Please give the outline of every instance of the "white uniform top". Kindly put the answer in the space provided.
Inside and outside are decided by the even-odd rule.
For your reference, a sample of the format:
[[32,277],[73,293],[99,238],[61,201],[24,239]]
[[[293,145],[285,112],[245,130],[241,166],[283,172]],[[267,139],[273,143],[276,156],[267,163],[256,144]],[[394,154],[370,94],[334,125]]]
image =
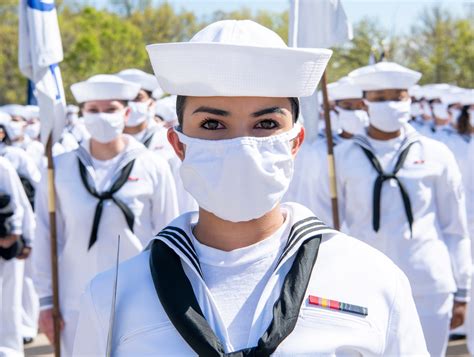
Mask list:
[[[414,218],[412,239],[399,188],[395,180],[385,181],[381,193],[380,228],[376,233],[372,226],[373,210],[372,197],[377,173],[364,153],[355,140],[336,146],[335,151],[339,206],[341,219],[352,235],[380,250],[395,262],[408,276],[415,296],[440,293],[458,292],[456,298],[460,300],[467,299],[471,275],[470,241],[468,236],[461,174],[452,154],[444,144],[417,134],[411,126],[405,125],[402,131],[402,136],[391,143],[378,142],[377,146],[384,152],[375,152],[385,172],[391,172],[398,157],[398,149],[403,138],[415,135],[418,141],[413,144],[407,156],[405,163],[397,175],[405,186],[409,196]],[[364,134],[363,138],[375,144],[374,140],[369,139]]]
[[134,135],[134,138],[143,143],[148,138],[152,135],[148,149],[161,157],[167,161],[169,165],[174,178],[177,192],[178,205],[180,214],[190,211],[194,211],[198,209],[198,206],[195,200],[185,189],[183,185],[179,171],[181,164],[181,160],[176,155],[172,147],[167,138],[168,129],[161,125],[154,123],[154,121],[149,121],[149,127],[140,133]]
[[[330,226],[333,226],[332,207],[331,200],[327,200],[330,188],[328,171],[327,142],[326,138],[319,138],[313,143],[303,144],[296,157],[293,177],[288,190],[283,200],[289,202],[297,202],[310,209],[317,217]],[[338,135],[333,138],[335,146],[351,139],[344,139]]]
[[[357,240],[327,228],[322,228],[320,232],[323,236],[315,266],[305,294],[295,329],[278,347],[275,354],[281,356],[310,355],[390,355],[427,354],[423,335],[408,281],[403,273],[384,255]],[[113,355],[117,357],[128,356],[183,356],[196,355],[179,334],[170,321],[162,306],[155,290],[149,267],[150,252],[146,251],[123,264],[119,267],[115,322],[113,333]],[[110,271],[97,276],[91,283],[83,297],[74,350],[74,356],[101,356],[105,355],[111,303],[111,297],[114,273]],[[280,295],[283,282],[303,241],[314,233],[303,229],[301,233],[291,230],[288,239],[295,238],[293,232],[301,237],[294,246],[286,247],[282,261],[274,268],[260,296],[252,314],[247,346],[253,347],[267,328],[273,316],[273,305]],[[221,319],[221,315],[205,282],[188,257],[195,253],[193,246],[162,239],[181,259],[185,273],[189,279],[200,307],[211,328],[219,338],[226,352],[234,351],[229,333]],[[309,295],[350,303],[368,308],[368,317],[320,307],[309,303]],[[290,225],[302,228],[302,221],[314,215],[301,205],[288,203],[283,205]],[[181,228],[187,236],[192,235],[192,226],[197,223],[198,213],[192,212],[181,216],[169,225]]]
[[27,154],[31,156],[39,169],[46,167],[47,161],[46,162],[45,152],[45,148],[42,143],[36,140],[26,139],[23,147]]
[[17,147],[4,145],[0,147],[0,155],[6,158],[13,166],[19,175],[27,178],[35,187],[40,181],[41,177],[41,173],[34,160],[22,149]]
[[24,201],[28,202],[21,183],[15,169],[12,165],[6,158],[0,157],[0,193],[10,195],[10,202],[9,207],[14,214],[8,219],[8,224],[12,234],[20,235],[23,234],[24,221],[25,217],[25,208]]
[[[167,163],[146,151],[144,147],[130,136],[126,136],[128,143],[118,163],[111,162],[111,170],[118,174],[126,164],[135,159],[134,165],[127,182],[115,195],[125,203],[135,214],[134,233],[129,229],[123,213],[112,200],[105,201],[96,241],[89,251],[88,247],[92,224],[98,199],[91,195],[84,186],[80,176],[78,159],[83,163],[98,189],[96,175],[88,149],[89,145],[88,140],[77,150],[55,157],[56,206],[58,249],[60,298],[62,310],[78,310],[80,296],[89,280],[98,273],[114,265],[118,234],[121,236],[121,260],[127,259],[139,253],[152,237],[172,219],[177,216],[176,190]],[[35,282],[43,309],[51,305],[50,240],[46,176],[45,174],[36,196],[36,210],[38,222],[37,235],[38,244],[33,253],[35,269]]]

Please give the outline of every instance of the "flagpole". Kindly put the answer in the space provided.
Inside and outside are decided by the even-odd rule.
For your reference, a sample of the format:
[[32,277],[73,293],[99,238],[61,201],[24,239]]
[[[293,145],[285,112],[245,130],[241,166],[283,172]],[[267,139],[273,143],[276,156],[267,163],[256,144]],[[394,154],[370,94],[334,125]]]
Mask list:
[[61,329],[61,317],[59,299],[59,287],[58,264],[57,241],[56,209],[56,195],[54,181],[54,165],[52,152],[53,140],[51,133],[47,142],[46,149],[48,165],[48,208],[50,224],[50,240],[51,262],[51,268],[53,300],[53,313],[54,335],[54,345],[55,357],[60,357],[61,353],[60,343]]
[[329,177],[329,182],[331,202],[333,222],[334,229],[340,230],[340,226],[338,208],[337,186],[336,179],[336,174],[334,154],[333,147],[334,147],[332,135],[332,131],[330,119],[330,111],[327,87],[327,71],[325,70],[323,74],[321,83],[322,87],[323,101],[324,113],[327,150],[328,169]]

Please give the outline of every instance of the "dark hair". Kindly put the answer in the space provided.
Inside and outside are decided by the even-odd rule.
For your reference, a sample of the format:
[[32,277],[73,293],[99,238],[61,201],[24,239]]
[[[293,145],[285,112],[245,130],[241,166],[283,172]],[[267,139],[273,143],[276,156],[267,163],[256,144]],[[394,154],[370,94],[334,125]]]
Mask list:
[[[182,128],[183,120],[183,116],[186,100],[187,97],[178,95],[176,101],[176,111],[178,119],[179,124]],[[299,114],[299,99],[295,97],[289,97],[288,100],[289,100],[291,105],[291,109],[294,121],[295,122],[297,121]]]
[[0,129],[2,129],[5,135],[2,141],[0,141],[7,145],[11,145],[12,143],[10,138],[7,132],[5,125],[1,124],[0,125]]
[[463,135],[464,134],[469,134],[471,130],[469,120],[469,112],[468,112],[470,105],[465,105],[467,106],[463,106],[461,113],[458,118],[457,125],[457,129],[459,134]]

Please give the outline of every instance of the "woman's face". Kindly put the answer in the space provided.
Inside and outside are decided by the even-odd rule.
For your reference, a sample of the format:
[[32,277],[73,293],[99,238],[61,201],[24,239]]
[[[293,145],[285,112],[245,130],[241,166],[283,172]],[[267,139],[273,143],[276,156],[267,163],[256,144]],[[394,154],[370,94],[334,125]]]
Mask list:
[[[187,97],[183,114],[182,130],[186,136],[208,140],[221,140],[247,136],[258,137],[264,137],[282,133],[291,129],[294,122],[290,100],[286,98],[246,97]],[[184,153],[176,133],[170,129],[168,137],[176,152],[180,158],[184,158]],[[305,138],[303,128],[295,140],[294,149],[294,155]]]

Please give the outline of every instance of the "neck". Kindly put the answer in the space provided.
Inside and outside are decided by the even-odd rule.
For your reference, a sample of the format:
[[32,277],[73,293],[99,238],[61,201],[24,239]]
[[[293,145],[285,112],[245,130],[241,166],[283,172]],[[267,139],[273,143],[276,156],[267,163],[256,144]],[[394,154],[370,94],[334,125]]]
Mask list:
[[115,157],[125,149],[126,145],[126,140],[123,135],[121,135],[109,143],[101,143],[91,138],[90,141],[90,150],[92,157],[98,160],[109,160]]
[[252,245],[266,239],[278,230],[284,222],[284,217],[278,204],[274,209],[260,218],[245,222],[239,222],[235,223],[221,219],[213,214],[200,208],[199,213],[199,220],[193,232],[197,240],[204,245],[217,249],[225,251],[230,251]]
[[134,135],[139,133],[146,129],[148,126],[148,122],[146,119],[144,122],[136,126],[130,127],[125,126],[124,130],[123,132],[130,135]]
[[380,130],[376,128],[371,125],[369,125],[368,130],[368,135],[372,138],[376,140],[380,140],[384,141],[396,138],[400,136],[401,134],[401,130],[399,130],[392,132],[385,132]]
[[443,126],[449,123],[448,122],[447,120],[444,120],[436,118],[435,117],[434,122],[435,126]]
[[343,131],[338,135],[344,139],[351,139],[354,135],[343,130]]

